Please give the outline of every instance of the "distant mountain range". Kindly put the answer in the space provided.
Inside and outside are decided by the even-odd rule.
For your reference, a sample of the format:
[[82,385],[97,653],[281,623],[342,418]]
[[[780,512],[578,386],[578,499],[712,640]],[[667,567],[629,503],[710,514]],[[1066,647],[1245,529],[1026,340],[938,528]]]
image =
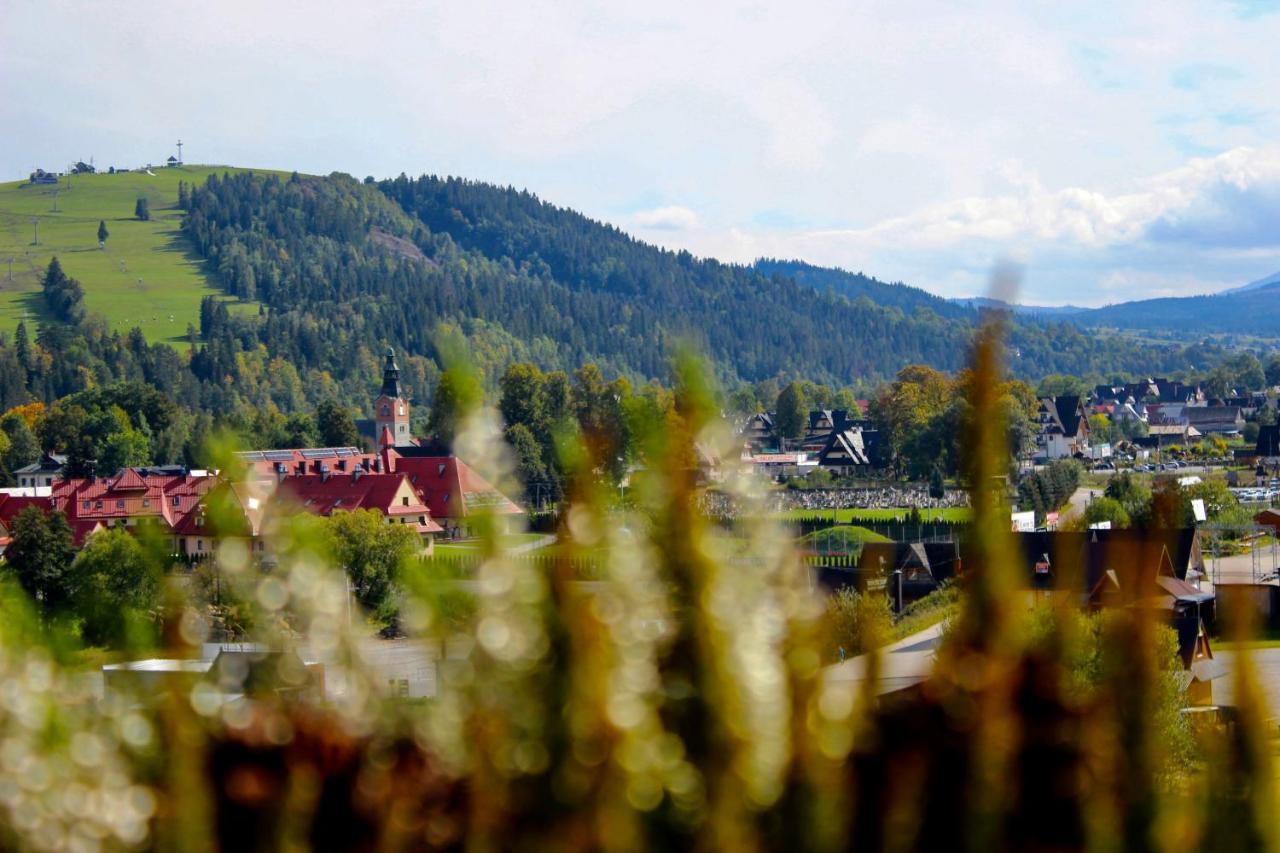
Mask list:
[[1239,288],[1212,295],[1150,299],[1116,304],[1081,312],[1070,317],[1071,321],[1083,326],[1138,330],[1167,331],[1192,333],[1231,333],[1273,338],[1280,337],[1280,277],[1274,276]]
[[1015,314],[1031,316],[1052,317],[1060,318],[1078,314],[1090,310],[1083,307],[1070,305],[1060,306],[1044,306],[1013,304],[1004,301],[986,297],[962,297],[950,299],[952,302],[974,308],[998,308],[1010,310]]
[[1262,289],[1280,283],[1280,271],[1263,278],[1249,283],[1242,286],[1222,291],[1217,295],[1238,293]]
[[1239,287],[1209,295],[1136,300],[1095,308],[1012,304],[987,297],[965,297],[945,299],[920,288],[900,283],[886,283],[861,273],[815,266],[802,261],[757,260],[754,269],[766,274],[783,276],[821,292],[830,292],[855,300],[863,297],[879,305],[897,307],[908,313],[925,309],[945,318],[964,319],[980,309],[1002,308],[1028,320],[1063,321],[1085,328],[1109,328],[1177,335],[1238,334],[1280,338],[1280,272]]

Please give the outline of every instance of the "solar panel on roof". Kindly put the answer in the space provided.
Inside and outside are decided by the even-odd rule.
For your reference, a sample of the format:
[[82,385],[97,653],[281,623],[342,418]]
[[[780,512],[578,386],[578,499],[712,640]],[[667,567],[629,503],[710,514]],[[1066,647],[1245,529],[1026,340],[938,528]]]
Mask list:
[[287,461],[293,459],[294,455],[292,451],[284,450],[274,450],[261,453],[261,458],[267,461]]

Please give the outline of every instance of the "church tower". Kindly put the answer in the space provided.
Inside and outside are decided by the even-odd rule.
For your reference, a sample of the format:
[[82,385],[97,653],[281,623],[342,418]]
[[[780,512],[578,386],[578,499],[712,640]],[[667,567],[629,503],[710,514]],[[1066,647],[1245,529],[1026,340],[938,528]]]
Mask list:
[[374,405],[376,441],[380,444],[384,443],[384,437],[389,433],[393,446],[401,446],[411,444],[409,404],[402,391],[399,379],[399,370],[395,360],[394,350],[388,349],[385,360],[382,388]]

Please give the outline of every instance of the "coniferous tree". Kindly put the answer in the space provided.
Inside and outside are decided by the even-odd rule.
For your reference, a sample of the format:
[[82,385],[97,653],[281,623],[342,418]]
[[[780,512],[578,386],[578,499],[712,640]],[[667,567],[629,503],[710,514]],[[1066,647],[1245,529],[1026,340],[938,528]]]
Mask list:
[[105,243],[109,236],[109,232],[105,224],[105,220],[100,220],[100,221],[97,231],[97,236],[100,246],[101,247],[105,247]]
[[807,401],[800,385],[794,381],[786,386],[779,395],[776,406],[775,425],[780,437],[791,439],[799,438],[803,433],[808,417]]
[[146,197],[140,197],[136,200],[134,214],[137,219],[144,221],[150,220],[149,203]]
[[358,432],[350,409],[330,398],[321,402],[316,408],[316,426],[323,445],[331,447],[358,446],[360,442]]

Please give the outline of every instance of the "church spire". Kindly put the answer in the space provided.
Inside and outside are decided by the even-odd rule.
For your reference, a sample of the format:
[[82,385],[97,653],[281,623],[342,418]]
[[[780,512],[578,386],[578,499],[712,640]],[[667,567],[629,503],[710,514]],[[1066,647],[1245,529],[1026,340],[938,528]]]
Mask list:
[[394,399],[399,399],[403,397],[399,381],[399,369],[396,363],[394,349],[389,348],[385,357],[383,381],[381,395]]

